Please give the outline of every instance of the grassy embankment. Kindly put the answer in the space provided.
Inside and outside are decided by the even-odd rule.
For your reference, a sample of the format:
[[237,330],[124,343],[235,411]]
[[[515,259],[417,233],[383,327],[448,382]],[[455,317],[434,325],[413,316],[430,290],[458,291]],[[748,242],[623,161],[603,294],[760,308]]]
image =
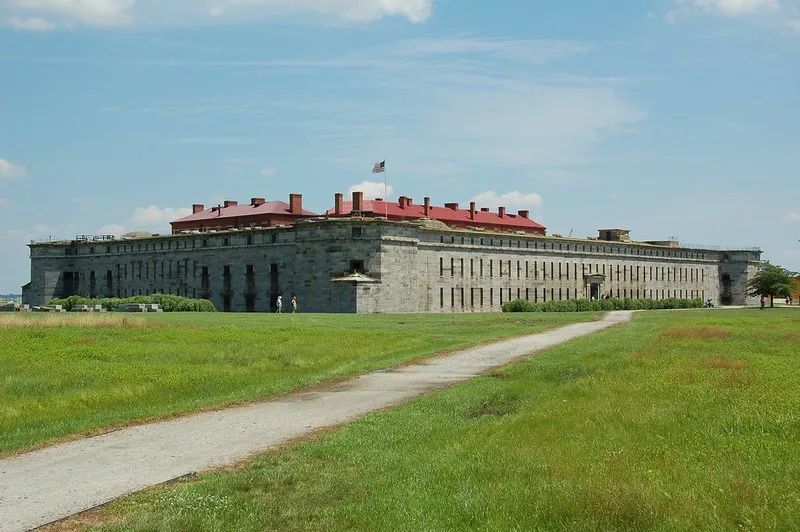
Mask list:
[[0,455],[77,434],[83,434],[145,419],[161,418],[190,411],[262,399],[481,342],[526,334],[568,323],[594,319],[598,315],[419,315],[399,316],[228,314],[197,314],[125,315],[113,314],[0,314]]
[[573,341],[508,368],[355,422],[327,435],[261,457],[242,469],[200,475],[196,481],[151,490],[119,501],[92,522],[108,520],[110,530],[593,530],[800,529],[800,312],[789,310],[739,310],[659,311],[636,315],[632,324]]

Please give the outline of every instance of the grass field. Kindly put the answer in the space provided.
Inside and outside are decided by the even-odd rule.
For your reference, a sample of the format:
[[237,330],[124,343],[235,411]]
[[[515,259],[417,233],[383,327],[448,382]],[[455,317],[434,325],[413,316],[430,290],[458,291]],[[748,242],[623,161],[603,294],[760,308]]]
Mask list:
[[202,314],[121,315],[117,314],[0,314],[0,450],[0,455],[42,444],[67,436],[90,433],[139,420],[161,418],[194,410],[234,404],[266,398],[469,345],[526,334],[568,323],[595,319],[598,315],[419,315],[399,316],[232,314]]
[[658,311],[635,315],[633,323],[556,347],[521,363],[379,414],[373,414],[327,435],[268,454],[237,470],[203,474],[195,481],[159,488],[118,501],[91,520],[108,523],[104,530],[599,530],[797,530],[800,524],[800,311],[778,310],[740,310]]

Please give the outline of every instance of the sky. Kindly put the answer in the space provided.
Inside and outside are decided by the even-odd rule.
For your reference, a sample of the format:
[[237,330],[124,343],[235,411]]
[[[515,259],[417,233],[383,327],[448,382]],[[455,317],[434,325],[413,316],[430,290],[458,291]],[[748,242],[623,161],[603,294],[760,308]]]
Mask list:
[[477,202],[479,207],[526,209],[553,234],[596,237],[598,228],[625,227],[634,240],[677,239],[680,243],[730,248],[759,247],[765,260],[800,272],[800,0],[568,0],[553,2],[534,0],[139,0],[0,0],[0,293],[17,293],[30,278],[29,241],[72,238],[79,234],[120,234],[138,229],[169,234],[169,222],[190,212],[192,203],[246,202],[252,197],[287,201],[290,193],[303,193],[304,207],[318,213],[332,207],[335,193],[362,189],[368,197],[384,197],[384,176],[370,173],[375,162],[386,160],[388,196],[431,197],[433,204]]

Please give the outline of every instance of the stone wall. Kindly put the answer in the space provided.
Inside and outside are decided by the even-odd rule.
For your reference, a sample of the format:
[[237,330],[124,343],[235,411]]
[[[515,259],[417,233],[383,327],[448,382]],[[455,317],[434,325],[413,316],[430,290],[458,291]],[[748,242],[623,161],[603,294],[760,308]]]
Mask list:
[[[25,303],[40,305],[51,299],[74,294],[90,297],[124,297],[162,293],[210,299],[219,310],[267,312],[275,310],[275,298],[282,294],[284,311],[291,311],[290,298],[296,295],[302,312],[498,312],[505,301],[518,298],[540,301],[605,296],[660,299],[672,297],[710,299],[719,305],[722,297],[731,304],[754,303],[746,295],[746,282],[757,270],[761,252],[676,248],[636,243],[461,231],[444,228],[426,228],[414,223],[353,218],[300,223],[293,227],[170,235],[96,243],[61,242],[31,245],[31,282],[25,291]],[[363,276],[354,281],[340,281],[356,271]]]

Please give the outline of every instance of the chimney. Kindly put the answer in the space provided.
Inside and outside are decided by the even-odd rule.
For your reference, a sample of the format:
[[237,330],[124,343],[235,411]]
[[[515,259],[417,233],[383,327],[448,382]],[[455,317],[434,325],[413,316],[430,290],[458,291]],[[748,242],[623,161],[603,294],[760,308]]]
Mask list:
[[334,214],[337,216],[341,216],[343,208],[343,194],[339,193],[335,193],[335,201]]
[[506,212],[506,208],[502,206],[498,208],[498,214],[500,218],[505,218]]
[[425,196],[424,201],[424,216],[429,216],[430,208],[430,198]]
[[352,211],[357,212],[363,211],[364,206],[363,203],[363,192],[357,191],[352,192]]
[[481,208],[480,211],[483,212],[487,213],[490,212],[490,209],[485,207],[483,208]]
[[456,211],[459,209],[459,204],[457,203],[446,203],[445,205],[445,209],[446,208]]
[[225,200],[224,203],[224,208],[227,208],[233,206],[237,206],[238,204],[238,202],[237,201],[229,200]]
[[470,203],[470,219],[473,220],[475,219],[476,211],[476,204],[474,201]]
[[413,205],[413,199],[408,197],[406,199],[406,206],[408,207]]
[[518,215],[523,218],[528,219],[529,219],[529,211],[527,210],[520,210],[519,212],[518,210]]
[[407,198],[404,196],[400,196],[399,199],[399,205],[400,209],[405,209],[406,205]]
[[265,203],[265,199],[263,198],[251,198],[251,206],[257,207]]
[[302,214],[302,194],[290,194],[289,199],[290,213],[299,215]]
[[203,204],[193,204],[192,209],[193,214],[195,214],[201,212],[205,210]]

